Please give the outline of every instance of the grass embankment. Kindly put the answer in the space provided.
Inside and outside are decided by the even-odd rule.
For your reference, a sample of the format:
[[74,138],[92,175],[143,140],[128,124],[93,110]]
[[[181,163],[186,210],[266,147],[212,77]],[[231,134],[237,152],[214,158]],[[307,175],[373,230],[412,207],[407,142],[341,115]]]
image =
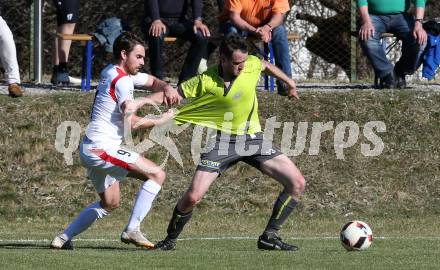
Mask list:
[[[304,152],[292,158],[308,180],[306,192],[297,212],[306,217],[317,215],[342,217],[383,216],[410,217],[439,214],[440,170],[439,166],[440,146],[440,93],[405,91],[397,92],[352,92],[345,93],[326,93],[310,92],[301,94],[301,101],[297,102],[273,95],[260,93],[259,106],[262,125],[269,118],[276,116],[281,125],[276,131],[275,144],[279,146],[286,122],[294,122],[292,144],[294,148],[299,123],[304,121],[308,124]],[[96,198],[93,188],[85,177],[85,171],[79,163],[78,150],[73,153],[73,165],[67,166],[62,154],[55,150],[56,129],[64,121],[77,121],[82,128],[82,135],[88,122],[94,94],[69,93],[31,96],[18,99],[0,96],[0,142],[1,148],[0,175],[0,215],[7,220],[34,218],[48,219],[76,214],[79,209]],[[212,213],[230,216],[238,215],[246,217],[265,216],[270,213],[273,201],[280,190],[280,186],[251,167],[244,164],[233,168],[216,181],[199,208],[201,213]],[[195,167],[191,155],[190,147],[193,131],[192,126],[178,135],[170,135],[177,146],[183,161],[183,168],[170,156],[165,168],[169,178],[155,204],[155,213],[168,213],[187,186]],[[343,160],[335,154],[335,129],[342,121],[353,121],[360,129],[353,146],[343,149]],[[370,148],[378,147],[365,136],[365,124],[372,121],[382,121],[386,127],[386,132],[373,131],[385,144],[380,155],[373,157],[365,156],[360,144],[368,144]],[[123,186],[122,211],[128,212],[139,185],[137,181],[127,181]],[[326,123],[333,120],[331,130],[323,132],[318,148],[311,137],[313,127],[317,122]],[[156,145],[144,155],[160,164],[165,157],[165,149]],[[136,133],[136,143],[149,137],[149,131]],[[318,154],[310,152],[313,147],[319,150]],[[154,109],[145,109],[142,113],[154,112]],[[348,139],[349,127],[344,138]]]

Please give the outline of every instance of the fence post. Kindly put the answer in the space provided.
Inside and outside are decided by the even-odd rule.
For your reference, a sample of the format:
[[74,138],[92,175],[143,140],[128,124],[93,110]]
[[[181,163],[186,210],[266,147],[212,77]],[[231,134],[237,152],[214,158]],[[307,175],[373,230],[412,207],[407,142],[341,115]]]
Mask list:
[[36,83],[41,83],[42,77],[42,0],[34,0],[33,3],[34,12],[33,31],[34,52],[33,56],[34,62],[33,64],[34,70],[33,78]]
[[351,42],[350,63],[350,82],[352,82],[357,80],[357,63],[356,59],[357,55],[357,38],[356,36],[352,36],[352,33],[356,31],[357,27],[356,22],[357,7],[356,0],[351,0],[351,21],[350,34]]
[[35,1],[31,1],[30,4],[30,9],[29,24],[30,22],[29,35],[29,81],[34,80],[34,54],[34,9]]

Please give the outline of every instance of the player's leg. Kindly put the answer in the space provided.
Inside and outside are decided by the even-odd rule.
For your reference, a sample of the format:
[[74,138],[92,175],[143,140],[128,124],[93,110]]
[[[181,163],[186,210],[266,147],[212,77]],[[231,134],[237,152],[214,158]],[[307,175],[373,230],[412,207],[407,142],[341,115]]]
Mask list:
[[163,250],[171,250],[175,248],[177,239],[187,222],[191,219],[194,206],[198,204],[206,193],[211,185],[218,176],[219,172],[197,170],[193,177],[191,185],[174,208],[173,214],[167,229],[167,237],[156,244],[156,249]]
[[[55,43],[53,57],[53,73],[51,81],[54,84],[69,84],[70,82],[69,74],[68,69],[68,59],[71,45],[72,41],[70,40],[55,39]],[[68,0],[70,1],[62,0],[53,1],[56,7],[57,17],[57,33],[66,34],[73,34],[77,22],[79,18],[79,0]]]
[[148,248],[153,248],[154,244],[149,241],[140,231],[140,225],[141,223],[149,212],[155,198],[159,192],[163,183],[164,183],[166,176],[165,172],[157,165],[153,162],[141,156],[139,156],[135,163],[130,165],[130,171],[127,176],[134,178],[139,179],[144,181],[137,194],[129,221],[121,235],[121,241],[128,244],[129,243]]
[[[53,80],[57,84],[69,84],[70,82],[68,66],[68,59],[71,45],[72,41],[70,40],[57,39],[57,47],[56,45],[57,51],[56,58],[54,61],[54,71],[56,71],[56,82],[53,78]],[[57,27],[57,32],[64,34],[73,34],[75,27],[76,23],[67,23],[61,25]]]
[[280,154],[270,159],[266,160],[260,164],[259,169],[282,184],[284,188],[278,197],[274,205],[272,214],[263,234],[259,237],[258,246],[261,249],[274,249],[294,251],[298,249],[297,247],[283,242],[278,235],[278,232],[289,216],[297,204],[305,188],[305,180],[298,168],[295,165],[285,154]]
[[100,201],[95,202],[83,209],[80,213],[69,225],[63,232],[55,237],[51,243],[51,248],[60,249],[73,249],[73,246],[71,242],[72,238],[86,230],[98,219],[105,217],[113,210],[119,207],[120,199],[120,191],[119,182],[112,177],[98,172],[89,172],[89,176],[91,177],[100,198]]
[[208,57],[207,51],[208,47],[208,38],[203,36],[201,32],[194,33],[193,22],[186,20],[178,22],[172,27],[170,27],[170,34],[184,39],[190,42],[191,44],[186,57],[181,71],[179,77],[179,83],[184,81],[198,74],[202,73],[207,69],[206,64]]
[[[290,78],[292,77],[291,60],[289,49],[289,45],[287,37],[287,32],[284,25],[280,25],[273,30],[271,43],[272,43],[273,50],[275,62],[275,65],[279,68]],[[286,85],[283,81],[277,80],[277,89],[279,95],[287,95],[287,90],[288,90]]]
[[[70,40],[66,40],[58,39],[58,63],[61,67],[61,64],[66,64],[68,61],[69,54],[72,41]],[[67,34],[73,34],[75,29],[76,23],[67,23],[61,25],[57,27],[57,31],[58,33]]]
[[395,65],[394,71],[396,76],[397,88],[406,88],[406,81],[405,76],[410,75],[414,73],[418,67],[423,61],[420,61],[425,48],[427,44],[420,45],[414,37],[412,30],[414,27],[414,20],[412,16],[407,14],[400,14],[396,15],[393,15],[392,31],[393,31],[399,40],[402,40],[402,52],[401,56],[399,60]]
[[166,31],[158,36],[153,36],[155,35],[150,34],[150,30],[152,23],[150,22],[145,25],[144,31],[146,40],[148,44],[148,51],[150,63],[150,70],[151,74],[160,79],[164,79],[165,74],[163,69],[164,61],[162,55],[165,37],[169,35],[169,28],[167,27]]
[[14,42],[13,35],[9,27],[4,19],[0,15],[0,58],[1,64],[5,72],[5,76],[8,84],[8,91],[10,96],[15,97],[19,97],[23,95],[23,91],[19,85],[21,81],[20,80],[20,76],[16,53],[16,47]]
[[393,72],[394,67],[390,60],[387,57],[381,41],[381,35],[387,32],[389,27],[388,26],[390,22],[390,17],[386,16],[376,15],[370,14],[371,20],[375,30],[372,36],[367,40],[360,40],[360,44],[365,54],[369,60],[374,69],[375,75],[377,77],[380,79],[380,88],[395,88],[395,80]]

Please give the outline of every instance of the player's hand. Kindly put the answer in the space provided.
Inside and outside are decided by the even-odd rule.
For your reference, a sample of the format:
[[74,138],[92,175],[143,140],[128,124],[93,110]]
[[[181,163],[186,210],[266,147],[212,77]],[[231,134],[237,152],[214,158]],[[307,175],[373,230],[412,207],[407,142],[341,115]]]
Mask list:
[[271,39],[271,30],[269,26],[267,25],[263,25],[265,26],[259,27],[257,28],[255,32],[257,33],[262,41],[266,43],[269,43]]
[[426,44],[427,40],[427,34],[425,30],[423,28],[422,24],[419,22],[415,22],[414,28],[413,30],[413,34],[414,38],[418,41],[419,45],[421,45]]
[[167,122],[174,117],[174,111],[171,109],[170,109],[163,113],[162,114],[160,118],[155,120],[154,123],[155,125],[159,125],[163,124]]
[[164,89],[163,102],[166,106],[170,106],[176,104],[180,104],[180,102],[182,99],[182,98],[175,89],[174,89],[170,86],[166,86]]
[[293,97],[298,100],[300,99],[296,89],[296,84],[294,80],[290,80],[287,86],[288,87],[287,92],[287,96],[289,97]]
[[369,39],[370,37],[374,35],[375,31],[375,29],[374,25],[370,22],[363,23],[360,29],[359,34],[360,39],[365,41]]
[[162,34],[166,32],[166,27],[160,19],[154,20],[150,27],[149,31],[149,35],[154,37],[158,37],[162,35]]
[[211,35],[209,29],[203,22],[199,20],[196,20],[194,21],[193,30],[196,35],[198,31],[200,31],[204,37],[210,37]]

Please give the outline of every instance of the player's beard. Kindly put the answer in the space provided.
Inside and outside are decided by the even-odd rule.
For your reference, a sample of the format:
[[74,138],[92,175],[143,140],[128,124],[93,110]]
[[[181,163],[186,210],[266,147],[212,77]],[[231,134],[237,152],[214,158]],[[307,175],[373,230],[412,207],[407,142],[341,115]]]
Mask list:
[[140,67],[136,67],[132,69],[129,69],[129,71],[130,75],[135,75],[139,72],[142,67],[143,66],[138,66]]

